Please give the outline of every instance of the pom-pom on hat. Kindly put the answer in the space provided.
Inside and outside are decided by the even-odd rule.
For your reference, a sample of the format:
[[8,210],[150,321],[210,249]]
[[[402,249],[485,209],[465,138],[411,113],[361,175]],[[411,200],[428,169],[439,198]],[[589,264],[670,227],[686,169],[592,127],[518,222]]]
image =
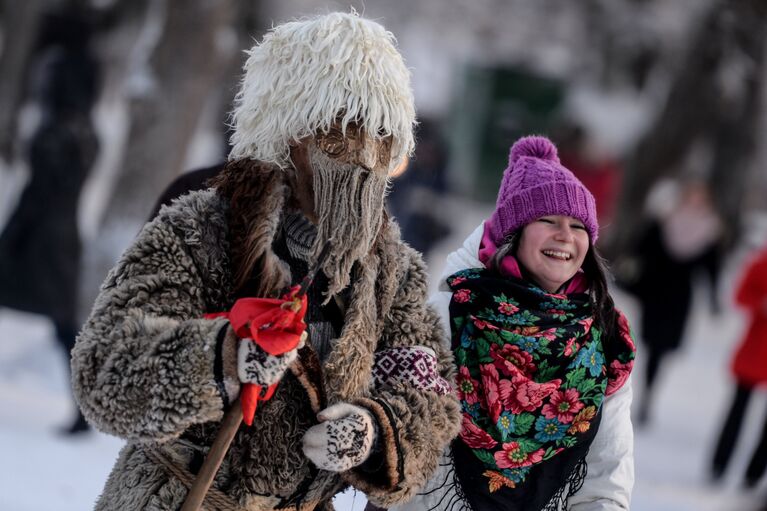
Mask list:
[[598,224],[594,197],[572,172],[560,164],[556,147],[548,138],[540,136],[528,136],[520,139],[511,147],[509,158],[509,165],[504,172],[496,203],[496,208],[487,223],[490,236],[496,246],[500,246],[508,235],[540,217],[551,215],[561,215],[576,218],[584,223],[592,245],[598,240]]

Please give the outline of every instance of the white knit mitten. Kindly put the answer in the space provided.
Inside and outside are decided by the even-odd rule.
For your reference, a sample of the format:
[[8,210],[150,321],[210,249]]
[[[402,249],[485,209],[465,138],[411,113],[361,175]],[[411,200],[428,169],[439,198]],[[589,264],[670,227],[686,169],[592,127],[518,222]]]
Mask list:
[[[237,369],[239,378],[242,383],[249,383],[264,386],[268,386],[278,382],[290,365],[297,357],[298,348],[289,351],[284,354],[275,356],[266,352],[250,339],[239,340]],[[303,345],[303,340],[299,348]]]
[[371,413],[364,408],[348,403],[339,403],[319,412],[318,417],[321,423],[310,428],[303,437],[303,452],[318,468],[330,471],[337,472],[348,470],[361,464],[369,457],[377,434],[377,427],[375,419]]

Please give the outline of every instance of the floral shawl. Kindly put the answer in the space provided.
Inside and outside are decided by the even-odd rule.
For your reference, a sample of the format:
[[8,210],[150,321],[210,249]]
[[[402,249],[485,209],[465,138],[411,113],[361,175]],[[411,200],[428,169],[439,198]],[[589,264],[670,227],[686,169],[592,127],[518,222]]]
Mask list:
[[573,473],[585,474],[584,459],[598,427],[603,399],[619,389],[627,379],[633,365],[635,350],[625,317],[619,312],[620,339],[605,343],[601,331],[593,325],[592,307],[588,293],[549,294],[527,281],[508,275],[501,277],[487,269],[467,269],[446,279],[453,292],[450,308],[453,349],[459,371],[457,385],[463,416],[462,432],[453,447],[457,477],[474,509],[503,506],[509,509],[541,509],[568,486],[578,485]]

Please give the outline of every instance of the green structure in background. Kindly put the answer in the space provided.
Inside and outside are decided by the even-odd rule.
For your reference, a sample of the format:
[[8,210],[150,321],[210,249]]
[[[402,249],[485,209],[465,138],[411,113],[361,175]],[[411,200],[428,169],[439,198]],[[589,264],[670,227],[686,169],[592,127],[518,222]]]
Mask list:
[[450,116],[449,129],[451,152],[451,181],[455,189],[477,200],[494,202],[502,173],[507,165],[509,147],[514,140],[523,135],[532,133],[547,134],[553,123],[565,96],[565,85],[559,81],[539,76],[525,69],[514,67],[467,67],[459,81],[463,88],[459,90]]

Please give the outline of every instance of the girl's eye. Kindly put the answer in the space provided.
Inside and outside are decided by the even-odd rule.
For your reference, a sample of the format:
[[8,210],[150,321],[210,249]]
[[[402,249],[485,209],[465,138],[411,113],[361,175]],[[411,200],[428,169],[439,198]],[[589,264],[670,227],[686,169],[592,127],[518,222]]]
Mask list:
[[574,224],[570,226],[572,227],[571,228],[583,230],[586,230],[585,226],[581,224]]
[[538,221],[549,224],[553,224],[556,223],[552,220],[547,218],[542,218]]

